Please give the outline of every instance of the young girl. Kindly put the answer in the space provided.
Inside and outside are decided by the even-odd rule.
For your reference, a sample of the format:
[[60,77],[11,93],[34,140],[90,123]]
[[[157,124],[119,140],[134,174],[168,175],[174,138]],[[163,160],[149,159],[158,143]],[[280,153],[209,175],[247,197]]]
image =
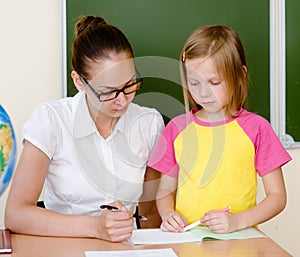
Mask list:
[[[6,227],[17,233],[52,236],[91,237],[114,241],[121,241],[130,237],[134,227],[133,213],[143,191],[151,195],[144,183],[152,175],[145,171],[148,158],[164,126],[162,117],[156,110],[132,104],[135,94],[142,84],[142,80],[135,67],[131,45],[123,33],[117,27],[107,24],[102,17],[84,16],[77,23],[75,29],[75,38],[72,49],[72,79],[79,92],[74,96],[43,104],[37,107],[24,127],[22,133],[24,147],[13,180],[7,202],[5,220]],[[38,208],[36,204],[45,182],[44,201],[46,208]],[[151,218],[148,212],[147,219]],[[100,206],[105,207],[101,211]],[[112,211],[113,208],[120,211]]]
[[[164,174],[161,179],[158,194],[157,206],[162,219],[161,229],[165,231],[181,232],[186,225],[200,219],[202,225],[209,227],[215,233],[226,233],[253,226],[268,220],[282,211],[286,204],[286,195],[281,166],[292,159],[282,146],[268,122],[263,118],[244,109],[248,86],[247,79],[247,69],[244,51],[239,37],[231,28],[224,26],[203,26],[198,29],[190,36],[185,44],[181,54],[181,72],[186,106],[188,110],[190,103],[194,107],[189,114],[176,117],[171,120],[163,132],[147,165]],[[257,183],[257,172],[262,178],[266,195],[263,201],[256,205]],[[231,211],[220,211],[227,207]]]

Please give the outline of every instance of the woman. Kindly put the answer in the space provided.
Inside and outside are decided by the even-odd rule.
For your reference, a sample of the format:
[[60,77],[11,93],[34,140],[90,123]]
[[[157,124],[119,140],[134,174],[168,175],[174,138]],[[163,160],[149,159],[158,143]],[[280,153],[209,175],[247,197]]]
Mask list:
[[[15,232],[20,233],[49,236],[91,237],[112,241],[121,241],[130,237],[133,229],[133,213],[142,194],[144,178],[152,177],[150,172],[145,176],[147,161],[158,136],[163,128],[163,119],[156,110],[138,106],[132,102],[136,92],[142,85],[142,80],[134,65],[132,48],[124,34],[117,28],[107,24],[102,17],[85,16],[75,25],[75,38],[72,48],[72,79],[79,93],[72,97],[40,105],[23,128],[22,135],[24,146],[11,187],[6,206],[5,221],[6,227]],[[45,210],[36,206],[39,197],[45,182]],[[105,208],[101,210],[100,205],[114,206],[118,211]]]

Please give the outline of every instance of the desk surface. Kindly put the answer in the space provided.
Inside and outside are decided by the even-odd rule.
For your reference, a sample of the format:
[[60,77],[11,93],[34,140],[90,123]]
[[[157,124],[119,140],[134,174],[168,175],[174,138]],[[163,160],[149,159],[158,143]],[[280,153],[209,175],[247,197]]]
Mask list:
[[74,238],[41,237],[16,234],[12,234],[11,237],[13,249],[13,253],[0,255],[0,257],[30,257],[85,257],[85,251],[94,250],[121,250],[142,249],[165,248],[171,247],[179,257],[197,257],[201,256],[216,257],[249,257],[292,257],[289,254],[273,241],[269,238],[250,239],[240,240],[231,240],[223,241],[219,240],[215,241],[206,241],[197,243],[193,243],[158,245],[136,246],[130,244],[126,242],[122,243],[112,243],[105,241],[96,239]]

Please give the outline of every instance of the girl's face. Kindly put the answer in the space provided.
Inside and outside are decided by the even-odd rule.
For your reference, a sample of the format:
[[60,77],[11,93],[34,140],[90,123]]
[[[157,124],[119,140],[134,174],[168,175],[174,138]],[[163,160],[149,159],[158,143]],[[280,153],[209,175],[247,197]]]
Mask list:
[[[118,118],[124,114],[135,95],[135,91],[136,73],[133,59],[129,57],[127,53],[121,53],[115,54],[110,54],[111,58],[106,60],[90,64],[90,72],[92,79],[87,81],[86,81],[84,90],[86,91],[88,104],[93,112],[97,112],[97,116],[102,115],[109,117]],[[129,88],[134,92],[128,94],[124,94],[124,92],[119,92],[113,91],[122,89],[130,84],[134,86]],[[99,101],[99,96],[101,100],[108,100],[106,101]],[[125,90],[128,93],[128,89]]]
[[220,120],[227,118],[224,109],[227,105],[229,101],[229,98],[226,84],[223,78],[219,75],[217,71],[214,63],[211,58],[197,58],[193,59],[186,59],[187,75],[187,83],[188,89],[196,103],[202,106],[207,116],[213,117]]

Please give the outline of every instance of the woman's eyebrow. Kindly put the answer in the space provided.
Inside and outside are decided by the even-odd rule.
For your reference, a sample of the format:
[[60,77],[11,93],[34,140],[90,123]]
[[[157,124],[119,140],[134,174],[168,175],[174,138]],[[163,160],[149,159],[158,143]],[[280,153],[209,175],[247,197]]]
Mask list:
[[[118,90],[118,88],[116,87],[102,86],[103,89],[107,89],[109,91]],[[135,72],[130,79],[126,82],[119,85],[118,86],[122,85],[126,85],[130,83],[136,76]]]
[[130,83],[132,80],[136,78],[136,73],[134,73],[130,79],[124,84],[126,84]]

